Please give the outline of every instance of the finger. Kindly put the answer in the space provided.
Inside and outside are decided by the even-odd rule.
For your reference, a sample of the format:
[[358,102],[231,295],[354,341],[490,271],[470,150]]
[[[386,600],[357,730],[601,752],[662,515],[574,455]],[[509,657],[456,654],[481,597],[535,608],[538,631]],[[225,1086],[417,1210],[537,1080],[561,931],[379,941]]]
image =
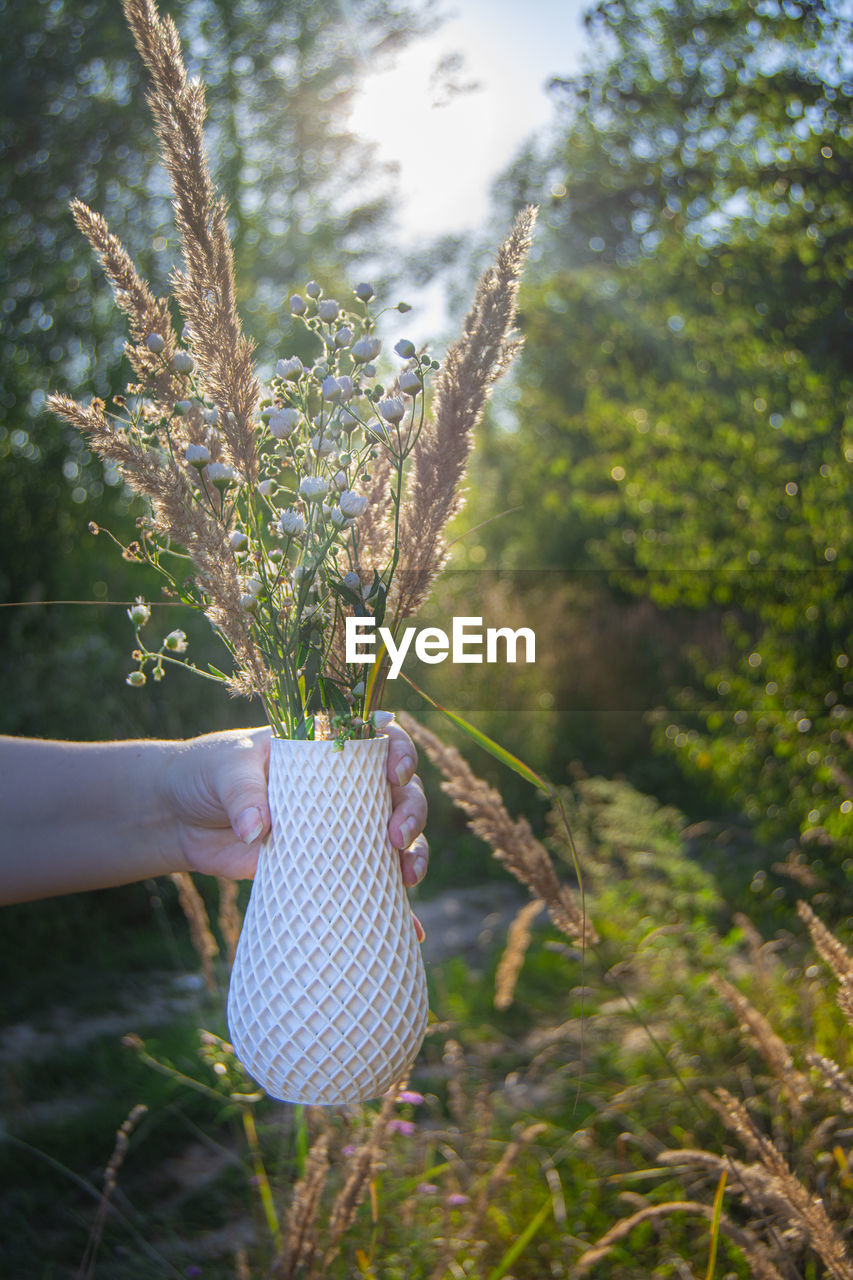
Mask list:
[[412,918],[416,936],[418,943],[424,943],[426,936],[425,931],[418,917],[412,912]]
[[427,816],[427,802],[419,779],[415,777],[404,787],[391,787],[392,803],[392,812],[388,826],[389,836],[394,847],[401,850],[407,849],[416,837],[425,828]]
[[387,775],[392,786],[405,786],[415,774],[417,766],[417,751],[409,735],[392,720],[382,729],[389,739],[389,746]]
[[413,887],[422,881],[426,874],[429,858],[429,846],[425,836],[419,835],[409,848],[400,853],[400,858],[403,882],[407,888]]
[[252,845],[270,829],[270,818],[267,794],[267,778],[269,751],[269,732],[258,731],[230,741],[230,750],[224,751],[218,764],[217,779],[220,801],[234,833],[243,844]]

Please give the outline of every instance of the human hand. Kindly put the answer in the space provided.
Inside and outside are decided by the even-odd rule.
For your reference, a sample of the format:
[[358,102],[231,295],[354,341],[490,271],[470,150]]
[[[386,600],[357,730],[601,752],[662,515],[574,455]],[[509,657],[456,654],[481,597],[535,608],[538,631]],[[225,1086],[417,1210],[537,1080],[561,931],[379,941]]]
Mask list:
[[[263,729],[216,732],[179,744],[168,768],[165,789],[174,818],[181,857],[189,870],[235,878],[251,878],[256,870],[260,839],[269,831],[270,819],[267,795],[270,731]],[[386,713],[378,713],[379,726],[389,737],[388,776],[391,785],[392,813],[389,822],[390,843],[400,851],[403,881],[409,888],[419,882],[427,872],[428,846],[423,834],[427,808],[422,786],[416,774],[417,752],[408,734]]]

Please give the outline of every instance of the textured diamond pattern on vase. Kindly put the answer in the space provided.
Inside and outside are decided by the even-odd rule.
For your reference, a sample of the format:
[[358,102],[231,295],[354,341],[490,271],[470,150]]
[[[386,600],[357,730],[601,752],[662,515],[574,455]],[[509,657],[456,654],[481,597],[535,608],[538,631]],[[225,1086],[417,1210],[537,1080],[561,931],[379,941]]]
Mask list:
[[391,805],[386,775],[388,739],[346,743],[341,751],[330,742],[272,741],[269,786],[272,832],[263,844],[232,972],[228,1001],[228,1024],[235,1050],[250,1075],[274,1098],[312,1104],[344,1104],[378,1097],[401,1077],[419,1049],[427,1024],[427,994],[423,964],[400,872],[399,859],[386,834]]

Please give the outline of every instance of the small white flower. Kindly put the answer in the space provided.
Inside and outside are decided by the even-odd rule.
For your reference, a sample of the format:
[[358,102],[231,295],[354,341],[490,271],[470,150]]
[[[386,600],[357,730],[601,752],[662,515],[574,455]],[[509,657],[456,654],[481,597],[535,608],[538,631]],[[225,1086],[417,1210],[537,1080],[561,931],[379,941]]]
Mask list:
[[321,386],[321,393],[324,401],[335,402],[341,399],[341,389],[338,379],[332,376],[328,376],[323,379]]
[[395,344],[394,350],[397,355],[404,359],[410,359],[415,356],[416,352],[415,346],[410,340],[402,339]]
[[417,373],[413,370],[405,370],[399,375],[398,382],[400,389],[403,393],[414,397],[418,395],[422,389],[422,382]]
[[338,490],[342,490],[346,488],[346,476],[344,470],[339,470],[333,477],[333,484]]
[[236,529],[229,534],[229,541],[233,550],[238,551],[244,548],[248,543],[248,536],[244,531]]
[[159,333],[153,332],[148,335],[145,344],[149,351],[156,355],[162,353],[165,347],[165,341]]
[[298,294],[293,294],[289,300],[289,307],[290,311],[293,316],[300,316],[304,314],[307,309],[307,305],[304,299]]
[[354,360],[359,363],[365,363],[371,361],[377,357],[381,349],[382,344],[380,338],[361,338],[355,342],[352,348],[351,353]]
[[342,581],[344,586],[351,591],[361,593],[361,582],[359,574],[354,571],[350,571],[343,575]]
[[207,476],[209,481],[218,487],[224,487],[232,483],[237,483],[239,478],[233,467],[219,462],[213,462],[208,467]]
[[252,594],[247,592],[240,595],[240,604],[245,613],[253,613],[257,610],[258,604],[258,599]]
[[257,486],[257,490],[260,495],[265,498],[269,498],[273,494],[275,487],[275,481],[271,479],[266,479],[259,482]]
[[142,597],[137,597],[133,606],[127,610],[127,615],[132,622],[137,627],[145,626],[150,618],[150,608],[144,601]]
[[216,426],[219,420],[219,415],[216,407],[212,407],[204,410],[202,416],[204,421],[207,425]]
[[307,501],[323,500],[328,490],[328,481],[322,476],[309,475],[302,478],[299,485],[299,495]]
[[294,381],[298,379],[304,371],[304,367],[299,357],[294,356],[289,358],[279,360],[274,368],[277,376],[284,381]]
[[400,397],[391,397],[384,400],[380,401],[377,407],[380,415],[388,422],[394,424],[398,424],[404,416],[405,410],[405,403]]
[[186,652],[188,645],[186,634],[181,630],[174,630],[165,637],[164,643],[164,647],[171,652],[180,653]]
[[316,281],[311,280],[306,284],[305,291],[309,297],[315,298],[319,297],[322,291],[320,286]]
[[333,525],[338,528],[343,528],[347,521],[347,516],[339,507],[335,507],[327,512],[328,517]]
[[181,375],[189,375],[195,370],[195,361],[190,353],[183,351],[177,351],[172,358],[172,366],[175,372]]
[[142,687],[146,682],[146,675],[140,670],[135,670],[126,677],[126,683],[133,687]]
[[334,344],[336,348],[341,349],[349,346],[353,339],[353,332],[350,327],[345,326],[338,329],[334,336]]
[[246,592],[256,597],[260,595],[264,589],[262,580],[258,576],[253,576],[246,579],[244,583],[244,587]]
[[374,295],[374,290],[372,285],[366,282],[362,282],[357,285],[354,291],[356,297],[362,301],[369,301]]
[[285,440],[292,434],[299,424],[300,416],[298,410],[291,408],[277,408],[271,413],[268,423],[270,432],[277,440]]
[[341,400],[344,402],[348,401],[354,393],[355,387],[352,378],[347,375],[342,375],[337,379],[341,395]]
[[345,517],[356,518],[363,514],[368,504],[368,500],[366,496],[357,493],[351,490],[344,490],[340,495],[339,500],[340,508]]
[[305,529],[305,521],[303,516],[293,508],[288,508],[280,512],[279,523],[279,528],[282,535],[289,537],[296,537],[301,535]]
[[310,440],[310,447],[317,457],[322,458],[328,457],[334,450],[334,443],[327,434],[313,436]]
[[206,445],[200,444],[189,444],[184,451],[184,455],[185,461],[191,465],[201,468],[208,464],[211,458],[210,450]]
[[342,429],[347,432],[350,432],[360,425],[360,418],[351,410],[345,408],[341,410],[338,421]]
[[334,321],[338,317],[340,309],[337,301],[331,298],[327,298],[320,301],[317,308],[318,314],[321,320],[329,323]]

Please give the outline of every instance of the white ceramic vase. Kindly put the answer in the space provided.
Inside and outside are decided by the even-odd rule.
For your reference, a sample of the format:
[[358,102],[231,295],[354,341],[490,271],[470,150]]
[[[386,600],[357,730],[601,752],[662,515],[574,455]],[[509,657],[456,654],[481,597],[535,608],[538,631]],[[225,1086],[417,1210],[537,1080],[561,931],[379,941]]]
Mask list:
[[399,857],[389,842],[387,826],[392,804],[386,774],[388,738],[346,742],[342,750],[329,741],[272,740],[269,785],[272,831],[263,844],[231,976],[227,1016],[232,1043],[247,1072],[274,1098],[308,1104],[348,1104],[378,1097],[403,1076],[423,1041],[428,1014],[425,972],[400,872]]

